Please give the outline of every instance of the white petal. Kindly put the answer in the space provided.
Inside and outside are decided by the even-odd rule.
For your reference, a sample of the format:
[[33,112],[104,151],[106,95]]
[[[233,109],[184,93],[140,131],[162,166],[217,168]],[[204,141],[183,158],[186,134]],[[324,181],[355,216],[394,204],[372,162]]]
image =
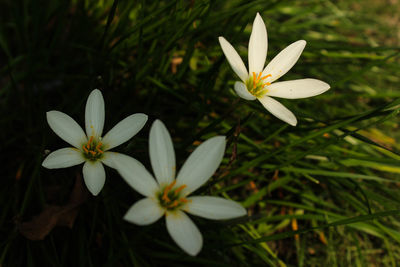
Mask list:
[[248,77],[248,73],[246,68],[242,60],[239,55],[233,47],[224,37],[220,36],[219,38],[219,42],[224,53],[227,59],[233,70],[239,77],[242,81],[246,81]]
[[247,214],[246,210],[239,204],[231,200],[226,199],[218,197],[206,196],[197,196],[193,197],[188,197],[189,202],[187,204],[185,209],[188,213],[209,219],[220,220],[226,219],[230,219],[243,216]]
[[254,71],[257,74],[262,71],[266,60],[268,40],[267,39],[267,33],[266,26],[258,12],[253,23],[252,31],[249,42],[248,49],[248,53],[249,73],[251,76]]
[[268,86],[268,90],[267,95],[272,96],[278,97],[282,98],[293,99],[305,98],[315,96],[323,93],[330,88],[329,84],[319,80],[315,79],[300,79],[298,80],[287,81],[281,82],[277,82],[272,84]]
[[113,148],[129,140],[141,130],[144,126],[148,118],[148,116],[144,114],[140,113],[136,113],[127,117],[121,121],[116,125],[102,138],[102,142],[105,146],[105,149],[108,150]]
[[254,100],[257,98],[251,94],[247,89],[246,85],[242,82],[237,82],[239,81],[235,82],[234,87],[235,91],[239,97],[240,97],[247,100]]
[[115,161],[116,163],[120,157],[127,156],[120,153],[108,151],[104,153],[102,159],[101,157],[101,162],[107,166],[111,168],[116,169]]
[[225,150],[226,143],[225,136],[218,136],[211,138],[204,142],[194,150],[184,164],[179,173],[177,177],[177,186],[186,185],[187,187],[183,190],[184,194],[188,194],[192,192],[198,188],[202,185],[213,175],[220,164],[222,160]]
[[132,223],[139,225],[147,225],[152,223],[156,221],[163,215],[165,211],[158,205],[154,199],[150,198],[145,198],[136,202],[128,211],[125,215],[124,219]]
[[293,126],[296,126],[297,122],[297,120],[293,113],[280,103],[279,102],[272,98],[267,96],[262,96],[264,97],[258,98],[258,99],[267,110],[273,114],[273,115],[282,120]]
[[167,229],[169,233],[172,238],[180,248],[190,255],[193,256],[197,255],[200,251],[203,243],[203,239],[201,234],[197,227],[189,217],[183,212],[178,210],[172,213],[167,213],[166,218],[166,223]]
[[150,131],[149,142],[149,150],[151,163],[155,176],[157,180],[160,185],[165,184],[170,184],[175,178],[176,163],[175,162],[175,155],[172,141],[169,133],[167,129],[164,124],[159,120],[155,120],[153,124]]
[[75,148],[63,148],[53,152],[46,157],[42,164],[42,166],[49,169],[64,168],[76,165],[83,163],[85,159],[80,151]]
[[90,94],[87,100],[85,112],[85,120],[86,132],[88,137],[93,136],[96,138],[101,137],[103,129],[105,116],[104,100],[102,94],[98,89],[94,89]]
[[92,194],[96,196],[100,192],[103,187],[105,183],[105,171],[103,166],[101,162],[99,161],[94,162],[88,161],[87,160],[83,167],[83,175],[85,183],[88,189]]
[[263,76],[267,75],[271,75],[271,77],[263,81],[271,83],[278,79],[286,73],[292,68],[299,58],[307,42],[303,40],[300,40],[295,42],[288,46],[277,55],[272,60],[266,67],[263,72]]
[[135,159],[126,155],[118,153],[112,153],[113,157],[111,159],[113,162],[113,164],[109,164],[114,167],[128,184],[134,189],[141,194],[148,197],[153,197],[159,188],[155,180],[151,175],[141,163]]
[[86,136],[81,127],[68,115],[64,113],[57,111],[50,111],[46,113],[47,120],[50,127],[59,137],[73,146],[80,149],[83,144],[87,142]]

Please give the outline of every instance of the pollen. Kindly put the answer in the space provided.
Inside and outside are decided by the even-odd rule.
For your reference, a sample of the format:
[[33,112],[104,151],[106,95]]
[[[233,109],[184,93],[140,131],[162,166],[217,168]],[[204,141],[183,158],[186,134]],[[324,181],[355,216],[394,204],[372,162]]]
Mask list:
[[101,149],[102,144],[100,141],[96,147],[96,150],[100,153],[104,153]]
[[94,138],[94,136],[91,136],[86,144],[83,144],[82,147],[83,151],[82,152],[85,158],[89,160],[95,161],[99,159],[103,156],[104,152],[103,146],[102,142],[99,141]]
[[175,179],[173,182],[164,189],[164,194],[163,192],[162,200],[169,202],[170,200],[168,196],[168,194],[174,185],[175,185],[176,181]]
[[186,185],[182,185],[178,187],[175,188],[176,183],[175,179],[173,182],[163,188],[158,195],[159,203],[164,209],[169,210],[174,210],[179,208],[190,201],[183,196],[182,195],[182,190],[187,187]]
[[264,82],[264,80],[272,76],[273,75],[269,74],[262,76],[262,72],[257,73],[253,72],[252,71],[252,75],[247,82],[247,87],[250,93],[255,96],[258,97],[260,97],[264,95],[267,91],[266,86],[271,85],[271,83],[269,82]]
[[[253,72],[253,89],[256,89],[259,85],[259,83],[267,78],[273,76],[270,74],[263,76],[262,77],[262,72],[259,72],[259,73],[257,76],[255,72]],[[271,85],[271,83],[267,82],[262,84],[262,87],[269,85]]]
[[179,194],[179,192],[183,190],[186,186],[187,185],[183,185],[181,186],[174,191],[176,193],[174,194]]

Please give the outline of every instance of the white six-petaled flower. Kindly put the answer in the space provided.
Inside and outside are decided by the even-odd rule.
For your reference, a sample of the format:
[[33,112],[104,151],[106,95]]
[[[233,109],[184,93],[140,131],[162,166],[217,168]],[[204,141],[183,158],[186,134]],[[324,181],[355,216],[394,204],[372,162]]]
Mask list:
[[201,233],[185,212],[205,218],[218,220],[229,219],[246,215],[246,210],[236,202],[219,197],[207,196],[188,196],[206,182],[213,174],[219,166],[224,154],[226,143],[224,136],[218,136],[208,139],[193,151],[180,170],[175,180],[175,154],[171,138],[165,126],[160,120],[156,120],[153,124],[150,131],[149,147],[151,163],[156,180],[150,174],[140,162],[128,156],[120,154],[114,158],[116,169],[129,185],[146,198],[138,201],[130,208],[123,219],[139,225],[149,225],[165,215],[166,219],[166,226],[170,235],[177,245],[190,255],[197,255],[201,249],[203,241]]
[[50,169],[70,167],[85,162],[83,169],[83,175],[85,183],[88,189],[93,195],[97,195],[103,187],[105,182],[105,171],[102,163],[113,168],[114,157],[118,157],[121,154],[107,151],[127,141],[142,129],[147,120],[147,115],[141,113],[137,113],[129,116],[121,121],[116,125],[102,138],[105,115],[103,95],[96,89],[92,91],[87,100],[85,112],[85,117],[86,135],[76,121],[66,114],[58,111],[51,111],[47,112],[47,120],[50,127],[59,137],[74,147],[59,149],[48,155],[41,165]]
[[239,55],[230,43],[223,37],[219,37],[219,41],[222,49],[226,57],[234,72],[238,75],[242,82],[236,82],[234,88],[238,96],[247,100],[253,100],[258,99],[266,109],[278,118],[293,126],[297,125],[297,120],[293,113],[272,97],[292,99],[306,98],[318,95],[325,92],[330,88],[329,84],[319,80],[310,78],[272,83],[290,70],[299,58],[307,42],[303,40],[297,41],[288,46],[283,50],[264,68],[266,59],[268,42],[267,37],[267,30],[261,17],[258,12],[254,21],[248,47],[248,58],[249,72],[246,67]]

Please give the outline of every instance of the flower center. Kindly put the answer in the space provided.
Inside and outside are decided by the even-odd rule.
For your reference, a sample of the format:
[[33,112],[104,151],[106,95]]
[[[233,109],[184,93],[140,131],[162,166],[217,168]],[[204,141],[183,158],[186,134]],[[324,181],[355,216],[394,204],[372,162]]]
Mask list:
[[261,97],[267,93],[267,89],[264,87],[272,84],[268,82],[263,83],[265,82],[262,81],[265,80],[267,78],[273,76],[270,74],[263,76],[262,77],[262,72],[259,72],[259,74],[257,74],[254,72],[252,72],[253,75],[247,81],[246,85],[250,93],[256,97]]
[[101,141],[96,140],[95,141],[93,136],[91,136],[87,144],[82,145],[83,153],[84,157],[89,160],[94,161],[98,160],[99,159],[103,156],[104,151],[103,150],[103,145]]
[[181,192],[186,186],[187,185],[183,185],[175,188],[174,187],[176,183],[176,179],[170,184],[168,185],[159,192],[158,196],[159,202],[162,207],[167,210],[174,210],[179,208],[190,201],[186,199],[187,198],[181,196]]

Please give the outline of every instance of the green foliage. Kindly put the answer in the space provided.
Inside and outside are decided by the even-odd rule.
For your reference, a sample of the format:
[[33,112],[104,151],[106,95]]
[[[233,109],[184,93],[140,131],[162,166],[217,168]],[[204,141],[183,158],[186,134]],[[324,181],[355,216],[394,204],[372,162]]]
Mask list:
[[[400,151],[397,115],[400,111],[399,72],[399,40],[394,37],[390,19],[396,19],[393,9],[400,9],[399,4],[375,6],[374,1],[332,1],[324,0],[302,1],[277,0],[265,1],[157,1],[77,1],[12,1],[3,0],[0,4],[0,130],[2,173],[0,224],[0,264],[4,266],[185,266],[189,264],[219,266],[396,266],[400,260],[399,210],[400,206]],[[43,241],[29,241],[18,232],[18,225],[41,212],[47,204],[61,205],[67,201],[76,176],[81,172],[81,166],[57,170],[48,170],[40,166],[47,152],[66,145],[48,128],[45,113],[50,110],[60,110],[70,115],[83,126],[84,102],[93,88],[101,88],[106,101],[106,131],[127,115],[137,112],[148,113],[150,122],[158,117],[166,124],[173,138],[179,167],[198,142],[217,134],[228,136],[228,148],[222,165],[210,182],[197,192],[223,196],[240,202],[248,209],[249,217],[219,222],[193,218],[205,237],[202,252],[195,258],[188,256],[176,246],[169,236],[162,221],[143,227],[126,223],[121,217],[140,196],[124,182],[114,170],[108,169],[106,185],[98,197],[91,197],[80,209],[72,229],[57,226]],[[303,38],[308,43],[299,61],[283,80],[311,77],[328,82],[332,87],[326,94],[312,98],[283,102],[299,119],[298,127],[291,127],[273,117],[258,102],[239,99],[232,90],[235,77],[219,47],[217,36],[224,36],[232,42],[242,57],[246,58],[248,40],[255,13],[259,11],[267,25],[269,41],[267,61],[292,42]],[[148,143],[149,124],[136,137],[117,149],[136,158],[149,168]]]

